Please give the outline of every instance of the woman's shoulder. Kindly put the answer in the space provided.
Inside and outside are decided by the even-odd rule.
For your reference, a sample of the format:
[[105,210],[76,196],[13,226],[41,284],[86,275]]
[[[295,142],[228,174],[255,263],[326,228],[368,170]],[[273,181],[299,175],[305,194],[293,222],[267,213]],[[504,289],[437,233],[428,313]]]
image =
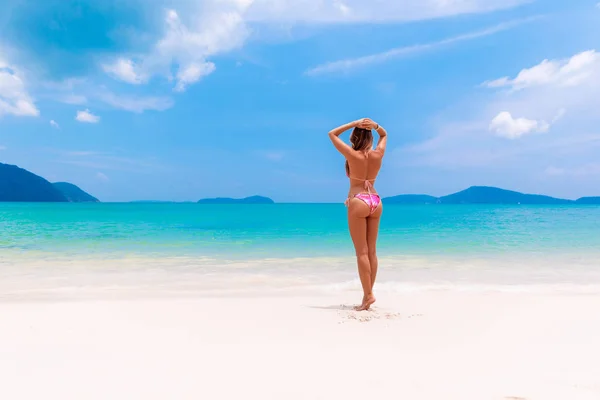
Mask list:
[[374,150],[370,150],[368,154],[369,157],[378,157],[382,158],[384,154],[381,150],[382,149],[372,149]]

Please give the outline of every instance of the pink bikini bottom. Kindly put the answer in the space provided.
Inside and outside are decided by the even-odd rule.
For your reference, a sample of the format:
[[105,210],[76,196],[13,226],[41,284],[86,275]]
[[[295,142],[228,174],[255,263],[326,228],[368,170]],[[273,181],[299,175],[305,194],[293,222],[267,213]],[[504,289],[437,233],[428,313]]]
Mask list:
[[[353,196],[353,197],[361,200],[366,203],[365,204],[369,206],[370,210],[370,215],[373,214],[381,202],[381,200],[380,196],[376,194],[366,193],[359,193]],[[345,203],[348,205],[349,199],[347,199]]]

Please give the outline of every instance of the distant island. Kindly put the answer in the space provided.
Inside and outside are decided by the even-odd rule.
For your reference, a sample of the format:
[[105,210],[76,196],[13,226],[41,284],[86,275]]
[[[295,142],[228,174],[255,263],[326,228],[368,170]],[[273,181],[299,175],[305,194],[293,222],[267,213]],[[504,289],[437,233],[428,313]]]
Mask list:
[[[99,202],[99,200],[75,185],[65,182],[51,183],[45,179],[33,173],[14,165],[0,163],[0,202]],[[430,204],[524,204],[556,205],[567,204],[600,205],[600,196],[594,197],[583,197],[576,200],[570,200],[535,194],[526,194],[494,187],[480,186],[473,186],[465,190],[445,196],[438,197],[422,194],[407,194],[383,198],[385,204],[405,204],[409,205]],[[275,204],[273,200],[267,197],[257,195],[239,199],[231,198],[208,198],[199,200],[197,204]],[[145,200],[134,203],[176,203],[178,202]]]
[[584,197],[577,200],[576,201],[577,204],[600,204],[600,196],[596,197]]
[[445,196],[437,197],[426,195],[401,195],[383,198],[384,203],[391,204],[541,204],[551,205],[568,204],[600,204],[600,197],[586,197],[575,200],[570,200],[541,195],[529,194],[493,187],[479,186],[473,186],[465,190]]
[[99,200],[84,191],[77,186],[73,184],[65,182],[57,182],[53,183],[54,187],[58,189],[66,198],[70,202],[99,202]]
[[197,202],[191,201],[177,201],[157,200],[132,200],[134,201],[129,201],[129,203],[148,204],[180,204],[195,203]]
[[98,202],[98,199],[90,195],[74,185],[66,182],[60,182],[53,184],[43,178],[17,166],[0,163],[0,202]]
[[197,202],[200,204],[274,204],[273,200],[267,197],[259,196],[250,196],[252,197],[241,198],[243,199],[223,198],[212,198],[202,199]]

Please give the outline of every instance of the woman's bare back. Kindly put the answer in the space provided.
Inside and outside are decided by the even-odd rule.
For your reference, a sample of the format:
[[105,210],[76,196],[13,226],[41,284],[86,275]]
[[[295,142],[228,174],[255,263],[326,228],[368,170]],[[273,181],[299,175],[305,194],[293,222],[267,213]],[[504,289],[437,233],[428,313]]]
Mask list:
[[356,189],[360,191],[364,189],[365,180],[367,180],[374,184],[382,165],[383,153],[378,149],[377,149],[366,152],[358,152],[347,158],[349,169],[350,188],[351,196]]

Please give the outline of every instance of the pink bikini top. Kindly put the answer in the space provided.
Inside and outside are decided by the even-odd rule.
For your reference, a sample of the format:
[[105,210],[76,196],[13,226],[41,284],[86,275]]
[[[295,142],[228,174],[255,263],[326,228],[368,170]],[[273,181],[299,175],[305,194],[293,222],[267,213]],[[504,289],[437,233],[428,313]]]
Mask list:
[[[373,189],[373,184],[370,182],[376,180],[376,178],[372,178],[374,179],[364,179],[364,186],[365,190],[368,190],[370,194],[371,189]],[[362,178],[358,178],[352,177],[349,175],[347,175],[348,178],[356,180],[363,180]]]
[[[347,173],[347,177],[350,179],[359,180],[363,180],[364,182],[364,186],[365,190],[368,190],[369,194],[373,188],[373,184],[370,182],[376,180],[376,178],[370,179],[356,178],[349,175],[349,173]],[[366,152],[365,154],[368,159],[369,152]]]

